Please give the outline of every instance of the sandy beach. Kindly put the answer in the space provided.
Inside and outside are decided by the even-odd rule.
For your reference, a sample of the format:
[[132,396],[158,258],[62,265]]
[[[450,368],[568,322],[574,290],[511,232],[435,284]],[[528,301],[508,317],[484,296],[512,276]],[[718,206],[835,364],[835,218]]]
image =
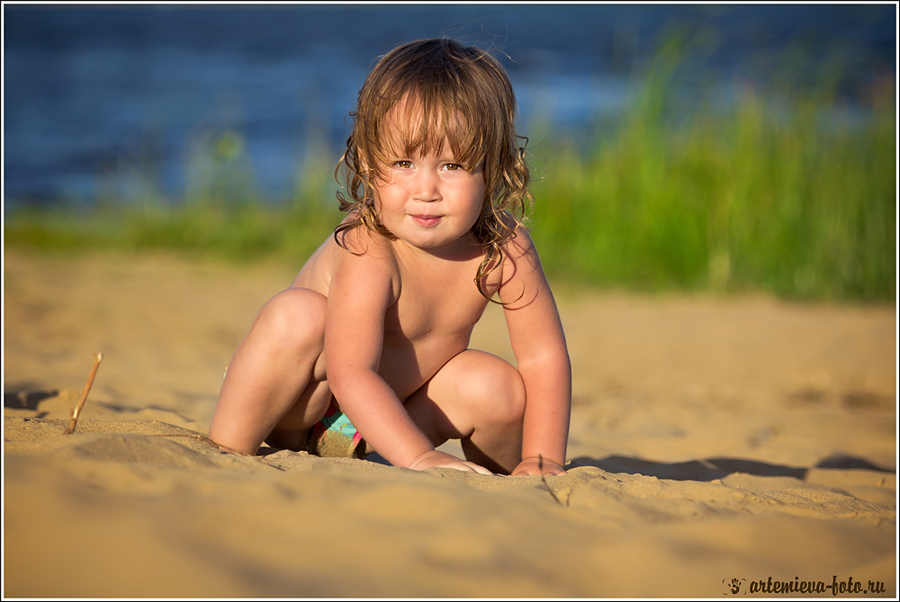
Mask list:
[[[4,597],[800,597],[894,598],[897,594],[896,459],[896,307],[789,303],[763,296],[641,295],[555,286],[573,365],[574,391],[567,475],[545,478],[488,476],[445,470],[415,472],[369,459],[328,459],[264,447],[256,458],[224,454],[197,436],[207,434],[222,376],[235,348],[265,301],[289,284],[303,261],[235,266],[163,255],[88,254],[61,258],[8,250],[4,260]],[[490,306],[473,337],[472,346],[513,360],[500,309]],[[74,434],[63,435],[98,351],[104,357]]]

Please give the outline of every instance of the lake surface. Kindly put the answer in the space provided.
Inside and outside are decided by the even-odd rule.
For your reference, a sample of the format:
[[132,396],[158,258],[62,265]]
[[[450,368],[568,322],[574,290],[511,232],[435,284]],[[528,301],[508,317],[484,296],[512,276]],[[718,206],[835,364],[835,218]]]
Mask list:
[[617,114],[628,105],[661,41],[676,29],[699,41],[689,56],[683,85],[712,80],[726,98],[735,84],[765,86],[787,79],[797,86],[815,85],[821,66],[838,57],[842,62],[838,87],[848,106],[864,110],[865,93],[876,77],[896,74],[896,7],[892,4],[862,6],[850,5],[677,5],[286,5],[253,7],[170,5],[52,6],[7,4],[3,6],[5,21],[4,209],[23,203],[94,202],[100,189],[129,176],[153,179],[170,198],[183,198],[193,148],[208,137],[232,130],[251,163],[258,190],[273,198],[289,194],[312,138],[320,141],[337,156],[349,132],[349,117],[360,86],[375,58],[403,41],[446,35],[495,51],[508,70],[518,95],[524,134],[538,118],[548,121],[554,134],[583,135],[597,118]]

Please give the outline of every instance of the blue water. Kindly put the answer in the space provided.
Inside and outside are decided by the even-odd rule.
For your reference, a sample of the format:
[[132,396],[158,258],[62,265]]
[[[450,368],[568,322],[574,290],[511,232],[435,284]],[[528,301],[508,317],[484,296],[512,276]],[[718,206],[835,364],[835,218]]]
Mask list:
[[844,61],[838,86],[849,107],[864,107],[865,94],[876,77],[896,74],[896,8],[892,5],[609,6],[605,5],[299,5],[258,7],[126,6],[78,6],[4,5],[5,33],[4,207],[20,203],[93,202],[104,189],[128,196],[124,183],[156,182],[170,198],[182,198],[191,178],[187,172],[198,143],[225,130],[239,133],[259,189],[273,199],[289,194],[311,138],[323,140],[336,156],[349,132],[349,118],[359,88],[374,59],[402,41],[445,35],[497,50],[517,90],[525,135],[538,118],[549,121],[552,134],[583,135],[597,118],[618,114],[633,97],[648,63],[667,33],[676,28],[703,41],[684,69],[683,86],[710,80],[727,96],[734,82],[753,82],[763,90],[785,80],[799,86],[814,85],[821,66],[835,56]]

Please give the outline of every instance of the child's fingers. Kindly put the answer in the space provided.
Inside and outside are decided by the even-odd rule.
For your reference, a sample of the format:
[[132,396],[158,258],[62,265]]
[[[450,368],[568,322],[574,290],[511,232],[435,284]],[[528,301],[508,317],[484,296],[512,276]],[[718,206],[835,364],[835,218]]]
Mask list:
[[417,457],[408,467],[414,470],[425,470],[429,468],[449,468],[466,472],[474,472],[479,474],[494,475],[491,471],[475,463],[462,460],[450,454],[434,450],[430,450]]
[[437,465],[433,467],[444,468],[448,468],[465,472],[472,472],[489,475],[494,475],[494,473],[481,466],[474,463],[459,460],[451,463]]
[[475,473],[490,475],[494,475],[494,473],[487,469],[477,464],[468,462],[464,462],[463,464],[471,468]]
[[553,461],[540,458],[527,458],[520,463],[512,473],[513,476],[549,476],[562,475],[567,473],[563,466]]
[[462,471],[492,475],[495,474],[480,465],[462,460],[450,454],[435,450],[431,450],[421,455],[412,462],[408,467],[414,470],[425,470],[429,468],[450,468]]

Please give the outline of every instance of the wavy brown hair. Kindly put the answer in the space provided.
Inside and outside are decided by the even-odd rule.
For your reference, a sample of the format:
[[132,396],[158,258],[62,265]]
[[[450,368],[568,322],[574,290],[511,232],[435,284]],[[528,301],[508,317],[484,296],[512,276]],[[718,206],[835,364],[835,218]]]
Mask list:
[[[501,64],[487,52],[449,39],[440,38],[415,41],[399,46],[382,57],[369,74],[360,90],[356,111],[349,113],[355,122],[335,174],[337,179],[343,167],[345,183],[337,194],[341,210],[351,215],[334,230],[335,241],[343,247],[340,233],[362,225],[386,237],[395,238],[380,221],[375,210],[372,182],[374,178],[384,178],[388,160],[386,151],[399,143],[405,154],[438,152],[446,139],[454,155],[454,160],[469,171],[483,165],[486,194],[481,215],[472,230],[473,237],[485,248],[485,257],[478,269],[474,281],[480,293],[489,299],[484,287],[485,278],[501,265],[504,244],[516,236],[516,231],[522,227],[534,201],[529,190],[530,175],[525,159],[526,139],[515,132],[516,99],[509,79]],[[406,132],[392,132],[387,125],[391,111],[404,99]]]

